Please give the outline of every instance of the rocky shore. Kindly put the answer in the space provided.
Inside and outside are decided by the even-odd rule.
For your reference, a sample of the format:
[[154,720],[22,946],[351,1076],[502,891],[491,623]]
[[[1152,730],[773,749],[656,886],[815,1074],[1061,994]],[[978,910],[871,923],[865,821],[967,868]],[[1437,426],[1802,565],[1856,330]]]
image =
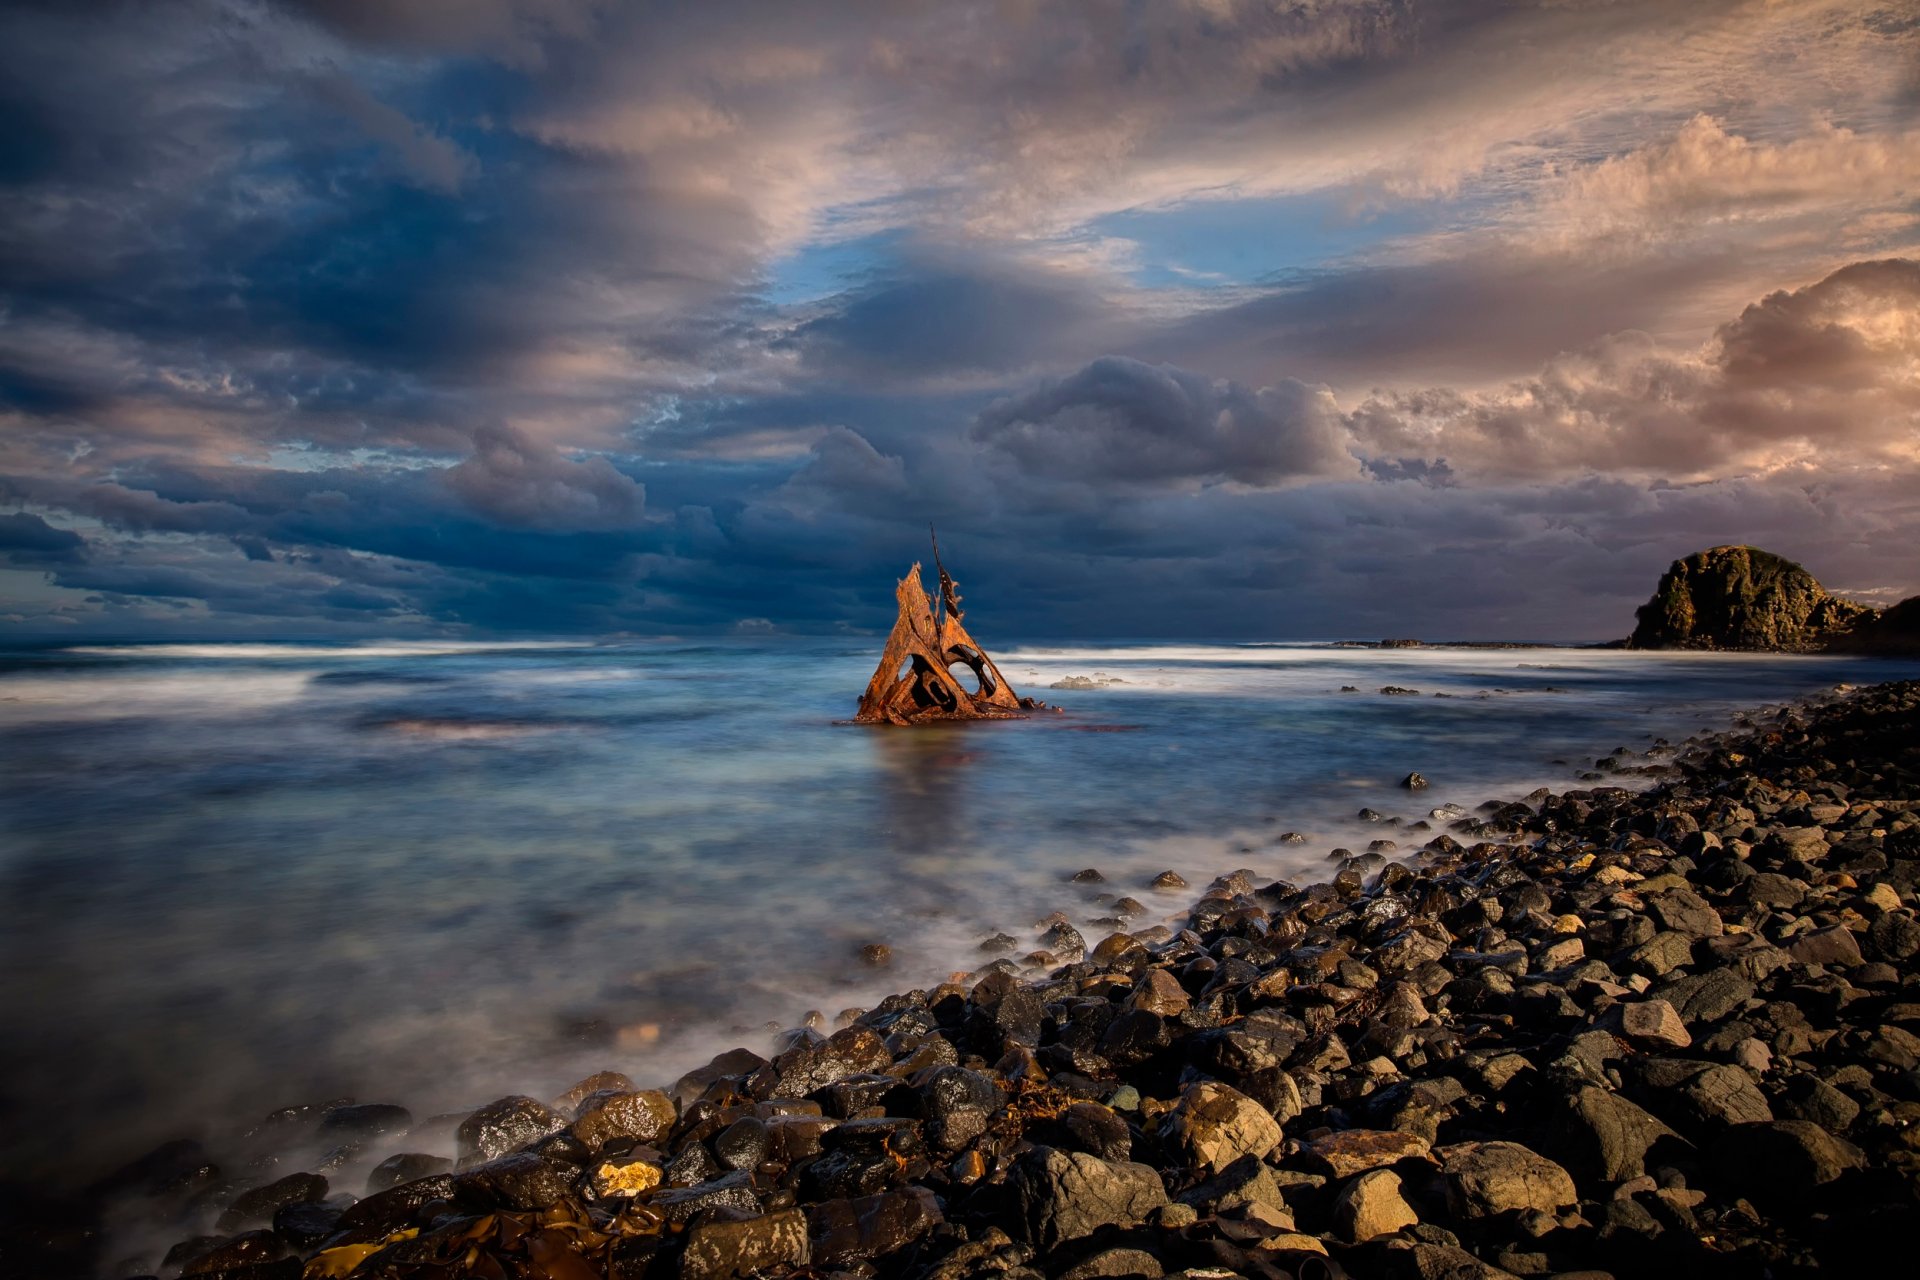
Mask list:
[[[1588,787],[1460,813],[1381,815],[1381,846],[1307,888],[1228,873],[1193,904],[1185,922],[1087,940],[1064,921],[1042,922],[1044,957],[996,958],[966,980],[897,995],[828,1029],[796,1029],[768,1056],[739,1049],[661,1089],[607,1071],[550,1100],[508,1097],[455,1119],[456,1158],[402,1152],[357,1186],[262,1155],[247,1172],[222,1171],[194,1143],[171,1143],[73,1198],[10,1189],[0,1212],[0,1270],[9,1276],[181,1274],[225,1279],[738,1280],[751,1274],[966,1280],[1228,1277],[1785,1276],[1878,1271],[1920,1228],[1920,684],[1907,682],[1782,711],[1643,767],[1665,776],[1647,792],[1607,785],[1630,760],[1603,758]],[[398,1107],[340,1104],[277,1112],[255,1134],[262,1154],[427,1130]],[[174,1223],[176,1243],[129,1261],[102,1255],[105,1220]],[[1171,893],[1086,879],[1086,893]]]

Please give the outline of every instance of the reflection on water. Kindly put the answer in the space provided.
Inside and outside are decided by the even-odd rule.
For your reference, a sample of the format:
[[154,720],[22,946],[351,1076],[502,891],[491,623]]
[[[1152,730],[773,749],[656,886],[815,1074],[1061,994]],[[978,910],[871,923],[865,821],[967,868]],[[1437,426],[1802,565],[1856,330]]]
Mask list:
[[[1384,651],[1227,647],[1027,649],[1000,660],[1015,687],[1068,708],[1027,721],[897,730],[843,726],[874,659],[868,645],[732,643],[604,645],[164,646],[0,653],[0,1156],[18,1170],[73,1171],[176,1134],[240,1123],[289,1102],[345,1095],[402,1102],[424,1116],[611,1066],[654,1079],[811,1009],[834,1012],[978,963],[980,939],[1065,909],[1095,939],[1102,893],[1132,894],[1169,866],[1198,884],[1236,865],[1274,876],[1318,876],[1328,849],[1379,835],[1353,817],[1363,804],[1415,819],[1430,806],[1563,783],[1594,753],[1720,724],[1732,708],[1853,681],[1913,674],[1912,664],[1569,651]],[[894,948],[892,971],[865,968],[858,949],[877,940]],[[1123,683],[1052,692],[1053,682],[1098,672]],[[1393,784],[1414,768],[1434,783],[1416,802]],[[1068,885],[1068,875],[1091,864],[1108,874],[1107,886]],[[1420,689],[1420,697],[1381,697],[1387,684]]]

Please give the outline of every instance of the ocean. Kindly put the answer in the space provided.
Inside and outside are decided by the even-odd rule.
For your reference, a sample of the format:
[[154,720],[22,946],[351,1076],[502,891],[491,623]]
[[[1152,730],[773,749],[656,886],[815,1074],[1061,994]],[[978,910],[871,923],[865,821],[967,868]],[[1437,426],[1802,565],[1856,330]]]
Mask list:
[[[1855,683],[1920,676],[1920,663],[1817,657],[1637,653],[1583,649],[1364,649],[1317,646],[1026,645],[995,650],[1016,689],[1062,707],[1025,720],[898,730],[847,725],[880,641],[767,638],[613,643],[97,646],[0,652],[0,1158],[12,1175],[79,1180],[178,1135],[218,1140],[284,1105],[343,1097],[404,1104],[419,1118],[458,1112],[511,1092],[544,1097],[604,1066],[659,1084],[730,1046],[766,1047],[771,1032],[983,965],[982,940],[1003,930],[1028,950],[1049,913],[1063,912],[1097,943],[1123,894],[1148,908],[1133,927],[1169,922],[1212,878],[1236,867],[1301,883],[1330,876],[1330,851],[1393,838],[1405,856],[1429,836],[1400,830],[1436,808],[1577,785],[1596,757],[1726,727],[1736,712]],[[1165,869],[1193,883],[1180,894],[1146,888]],[[876,942],[892,949],[884,968],[861,957]],[[1397,785],[1412,770],[1431,782],[1416,794]]]

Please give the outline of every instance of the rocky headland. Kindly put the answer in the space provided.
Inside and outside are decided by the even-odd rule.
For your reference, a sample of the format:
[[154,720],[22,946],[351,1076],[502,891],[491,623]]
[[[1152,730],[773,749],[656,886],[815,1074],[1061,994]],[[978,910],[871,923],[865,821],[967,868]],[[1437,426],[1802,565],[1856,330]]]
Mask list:
[[[1245,869],[1221,876],[1179,921],[1088,940],[1059,919],[1037,926],[1041,950],[1016,961],[1017,939],[989,939],[979,972],[844,1015],[837,1029],[796,1028],[762,1054],[741,1048],[658,1088],[606,1070],[554,1098],[504,1097],[468,1115],[418,1122],[400,1106],[339,1102],[276,1112],[219,1165],[194,1142],[171,1143],[72,1197],[11,1187],[0,1200],[0,1270],[9,1276],[180,1274],[225,1280],[515,1278],[555,1280],[738,1280],[749,1275],[947,1280],[1093,1280],[1097,1277],[1422,1277],[1873,1274],[1920,1226],[1920,684],[1907,682],[1778,711],[1684,748],[1596,760],[1593,786],[1487,806],[1380,817],[1381,839],[1320,885],[1274,884]],[[173,1243],[127,1260],[102,1250],[107,1222],[160,1223]],[[349,1185],[340,1156],[378,1141],[399,1150]],[[1138,920],[1146,909],[1084,872],[1074,886]],[[331,1149],[334,1156],[290,1167],[285,1153]],[[1180,893],[1179,877],[1163,876],[1140,895]]]
[[1874,620],[1876,610],[1830,594],[1811,573],[1797,563],[1751,546],[1717,546],[1675,561],[1660,580],[1652,597],[1636,611],[1637,624],[1626,647],[1645,649],[1717,649],[1813,652],[1839,646],[1855,629]]

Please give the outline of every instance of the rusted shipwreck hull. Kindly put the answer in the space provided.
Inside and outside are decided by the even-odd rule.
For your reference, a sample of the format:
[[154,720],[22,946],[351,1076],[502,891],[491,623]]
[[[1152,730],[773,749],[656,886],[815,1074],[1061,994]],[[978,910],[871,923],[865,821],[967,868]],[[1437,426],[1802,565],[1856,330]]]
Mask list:
[[[957,585],[941,566],[939,571],[941,596],[937,608],[922,586],[920,562],[897,584],[898,615],[879,664],[859,702],[855,723],[905,725],[940,721],[1021,718],[1028,712],[1045,708],[1045,704],[1016,694],[992,660],[964,628]],[[971,689],[951,670],[958,665],[972,671],[976,687]]]

